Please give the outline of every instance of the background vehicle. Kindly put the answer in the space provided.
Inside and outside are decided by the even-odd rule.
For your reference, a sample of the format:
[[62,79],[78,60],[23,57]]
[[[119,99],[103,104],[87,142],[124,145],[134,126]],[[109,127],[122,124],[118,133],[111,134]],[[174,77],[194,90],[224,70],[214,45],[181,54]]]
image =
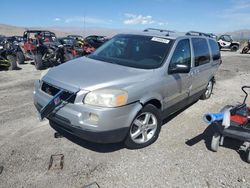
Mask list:
[[72,38],[76,40],[82,40],[83,41],[84,40],[83,36],[79,35],[69,35],[66,37]]
[[57,39],[55,34],[49,31],[39,30],[26,30],[23,35],[24,41],[19,44],[21,50],[17,53],[18,62],[23,64],[24,60],[34,60],[35,65],[36,69],[40,70],[48,66],[54,66],[65,62],[73,58],[69,53],[71,53],[66,47],[65,49],[63,45],[61,45]]
[[73,38],[69,37],[63,37],[58,39],[61,44],[71,52],[73,58],[82,56],[83,55],[83,51],[82,46],[81,48],[77,40]]
[[17,50],[15,46],[7,40],[8,39],[4,37],[0,37],[0,70],[4,69],[13,70],[17,70],[21,69],[17,66],[16,53]]
[[240,43],[236,41],[235,42],[232,38],[232,36],[228,35],[222,35],[218,38],[218,42],[220,49],[230,49],[232,51],[237,51],[239,48]]
[[[140,148],[145,147],[153,143],[158,137],[161,127],[163,119],[170,115],[200,99],[208,99],[212,94],[214,82],[214,76],[221,62],[220,53],[217,41],[210,37],[207,37],[197,32],[188,35],[178,34],[165,35],[170,31],[154,29],[153,33],[151,29],[147,29],[147,32],[142,32],[134,34],[121,34],[115,36],[100,47],[94,52],[86,57],[80,58],[55,68],[49,70],[40,80],[35,82],[34,103],[41,117],[47,117],[52,127],[60,133],[65,131],[87,140],[102,143],[119,142],[123,141],[128,148]],[[55,110],[60,105],[60,101],[65,101],[64,106],[59,111]],[[50,108],[50,113],[46,113],[48,108]]]
[[247,42],[247,45],[243,48],[241,53],[244,54],[248,53],[248,52],[250,49],[250,38]]
[[10,36],[12,37],[7,37],[7,40],[10,42],[14,43],[18,43],[23,41],[23,36]]
[[101,46],[101,45],[107,41],[109,41],[107,40],[109,39],[104,36],[90,35],[91,36],[87,36],[84,40],[84,42],[86,42],[90,45],[96,49]]
[[88,43],[88,42],[77,39],[75,39],[72,37],[63,37],[65,38],[60,38],[59,40],[64,46],[68,48],[72,51],[72,55],[75,57],[77,57],[87,55],[95,51],[96,49]]

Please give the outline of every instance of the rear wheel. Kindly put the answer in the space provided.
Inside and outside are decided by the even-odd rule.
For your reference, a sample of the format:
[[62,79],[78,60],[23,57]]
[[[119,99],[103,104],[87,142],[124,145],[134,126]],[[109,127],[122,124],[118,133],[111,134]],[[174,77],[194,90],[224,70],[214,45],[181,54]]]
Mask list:
[[232,46],[231,47],[231,51],[236,51],[240,48],[239,47],[238,45],[234,45]]
[[20,51],[19,51],[16,53],[17,59],[18,64],[24,64],[25,59],[24,54]]
[[202,101],[203,100],[210,98],[211,95],[213,90],[213,84],[214,84],[213,80],[210,80],[207,85],[206,90],[202,96],[201,97]]
[[40,54],[36,54],[34,60],[35,66],[37,70],[42,70],[44,68],[42,59],[42,55]]
[[127,148],[133,149],[137,149],[145,147],[151,144],[157,140],[159,133],[161,128],[162,122],[159,109],[157,109],[154,105],[148,104],[139,112],[132,123],[127,137],[124,143]]
[[215,133],[212,138],[211,143],[211,150],[215,152],[219,151],[218,150],[220,139],[221,136],[217,133]]

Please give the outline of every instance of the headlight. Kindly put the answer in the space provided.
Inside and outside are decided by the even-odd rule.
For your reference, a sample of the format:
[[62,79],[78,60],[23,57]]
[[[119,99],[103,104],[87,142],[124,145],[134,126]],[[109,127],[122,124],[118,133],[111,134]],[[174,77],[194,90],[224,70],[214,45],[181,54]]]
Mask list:
[[89,93],[88,93],[84,99],[84,103],[87,104],[96,106],[107,107],[116,107],[125,105],[127,102],[128,94],[126,91],[117,89],[100,89],[98,90],[93,91]]
[[42,72],[40,78],[40,80],[45,76],[50,69],[49,67],[48,69],[47,69],[43,71]]

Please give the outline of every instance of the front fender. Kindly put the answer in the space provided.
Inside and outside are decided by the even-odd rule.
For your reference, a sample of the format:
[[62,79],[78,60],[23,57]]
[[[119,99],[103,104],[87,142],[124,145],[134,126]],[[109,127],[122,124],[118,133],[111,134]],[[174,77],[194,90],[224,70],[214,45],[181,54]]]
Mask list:
[[153,100],[157,100],[161,105],[161,110],[163,110],[163,99],[161,95],[157,93],[148,93],[140,99],[140,102],[143,106],[144,105],[150,101]]

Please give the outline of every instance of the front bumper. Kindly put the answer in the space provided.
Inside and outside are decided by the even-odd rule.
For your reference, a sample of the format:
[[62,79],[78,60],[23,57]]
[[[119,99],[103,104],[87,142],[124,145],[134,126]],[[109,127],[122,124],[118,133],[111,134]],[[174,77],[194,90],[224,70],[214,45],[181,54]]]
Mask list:
[[60,121],[60,120],[57,115],[56,119],[55,117],[51,117],[47,118],[50,120],[50,126],[55,130],[61,134],[63,135],[66,132],[72,135],[76,136],[80,138],[91,142],[100,143],[114,143],[123,141],[127,135],[129,130],[129,126],[128,128],[126,127],[108,131],[97,132],[93,131],[86,130],[79,128],[76,127],[70,124],[69,122],[67,123],[64,121]]
[[[82,90],[77,93],[74,103],[68,103],[61,108],[56,108],[54,112],[48,118],[52,127],[58,131],[63,130],[68,132],[79,137],[93,142],[106,143],[118,142],[123,140],[127,134],[130,126],[136,114],[140,111],[142,107],[140,103],[136,102],[122,107],[110,108],[96,107],[88,105],[82,103],[82,101],[87,92]],[[52,97],[40,89],[40,82],[36,81],[35,85],[34,98],[34,103],[37,109],[39,110],[50,101]]]

